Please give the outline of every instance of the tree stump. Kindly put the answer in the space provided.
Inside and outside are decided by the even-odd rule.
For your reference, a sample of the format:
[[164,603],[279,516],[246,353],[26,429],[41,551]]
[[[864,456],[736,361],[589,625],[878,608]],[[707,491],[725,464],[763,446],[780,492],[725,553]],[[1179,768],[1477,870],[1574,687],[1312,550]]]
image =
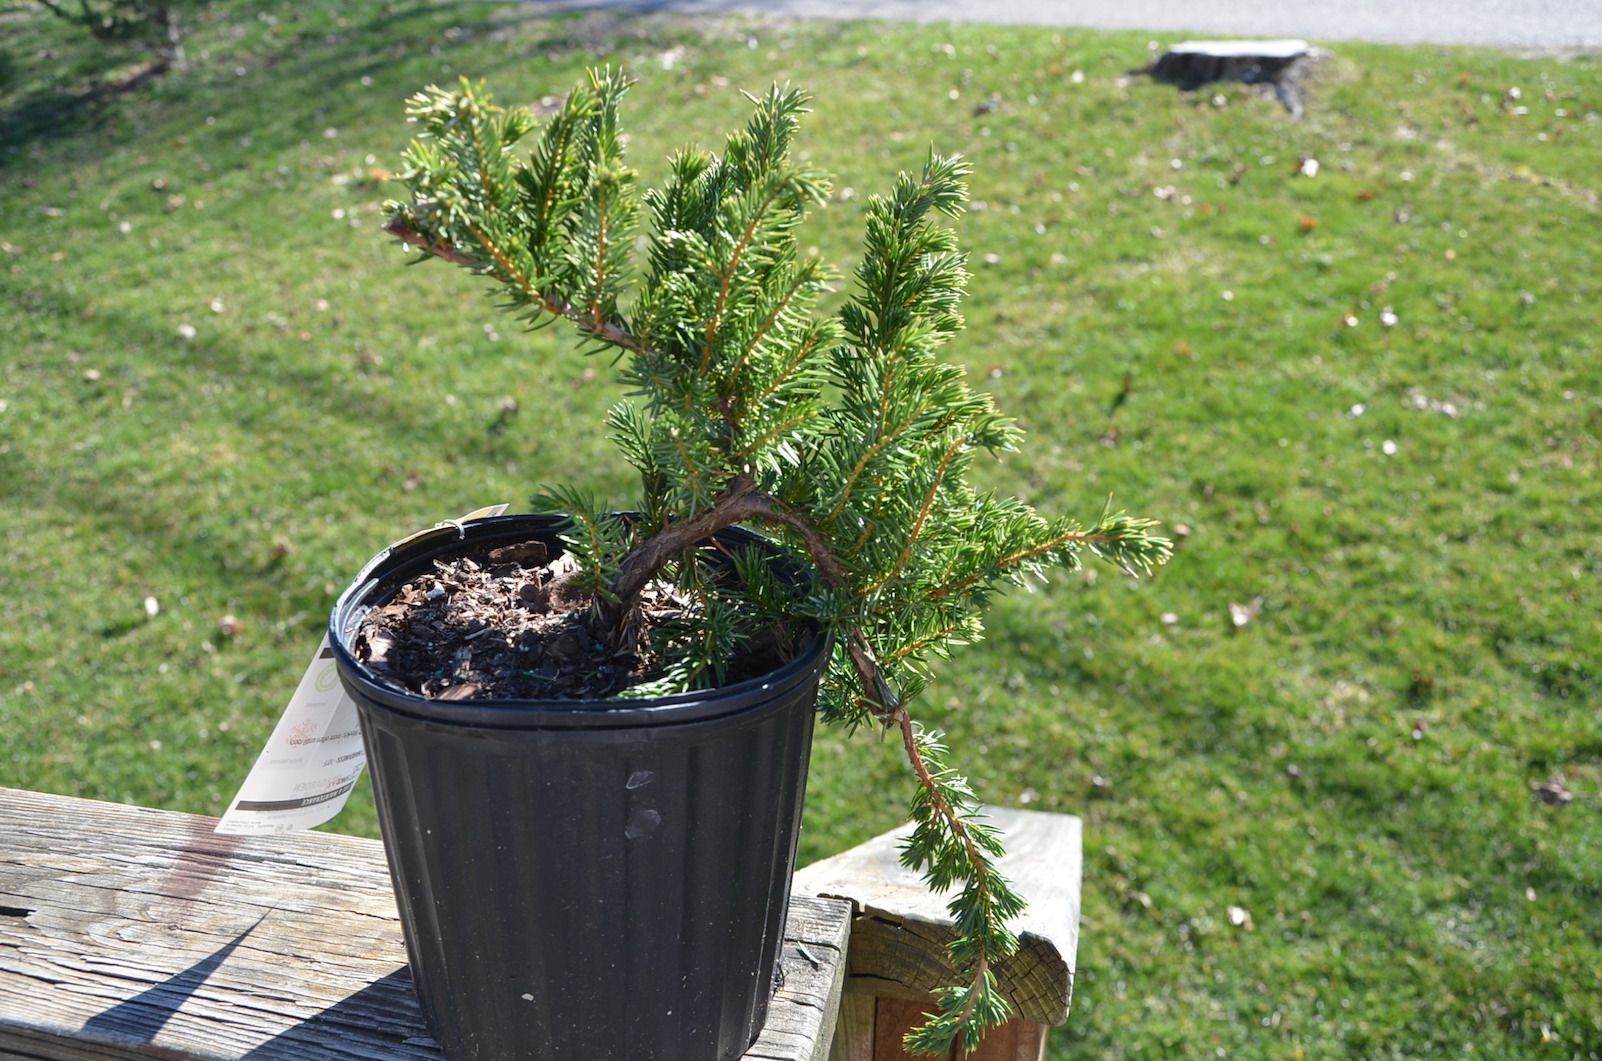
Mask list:
[[1278,40],[1233,40],[1187,41],[1176,44],[1149,66],[1133,72],[1150,76],[1154,82],[1174,85],[1184,91],[1192,91],[1210,83],[1231,81],[1268,87],[1293,117],[1299,119],[1303,110],[1300,95],[1300,83],[1315,52],[1304,39]]

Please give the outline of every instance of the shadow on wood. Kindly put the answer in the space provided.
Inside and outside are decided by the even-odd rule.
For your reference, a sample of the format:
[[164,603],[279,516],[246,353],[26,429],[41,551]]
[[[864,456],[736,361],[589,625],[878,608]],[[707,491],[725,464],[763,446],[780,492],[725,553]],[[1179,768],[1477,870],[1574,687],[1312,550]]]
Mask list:
[[265,915],[224,946],[186,969],[132,997],[92,1017],[84,1023],[83,1029],[93,1040],[150,1044],[170,1020],[263,920]]
[[438,1061],[439,1051],[417,1012],[415,991],[409,970],[403,967],[358,992],[287,1029],[243,1055],[244,1061],[295,1061],[329,1054],[339,1044],[360,1043],[371,1038],[375,1028],[383,1029],[382,1037],[386,1042],[386,1058]]

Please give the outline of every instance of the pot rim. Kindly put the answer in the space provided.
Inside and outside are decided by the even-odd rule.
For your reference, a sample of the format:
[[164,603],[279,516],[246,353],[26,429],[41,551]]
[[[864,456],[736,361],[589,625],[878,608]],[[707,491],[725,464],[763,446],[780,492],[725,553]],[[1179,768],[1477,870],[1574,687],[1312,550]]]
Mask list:
[[[582,730],[664,726],[700,722],[762,708],[803,682],[816,681],[829,656],[830,639],[817,630],[808,634],[793,659],[764,675],[717,688],[655,697],[593,701],[569,699],[495,699],[464,701],[432,700],[387,683],[355,658],[346,643],[372,605],[433,559],[461,550],[464,546],[552,538],[565,521],[562,516],[519,514],[488,517],[439,525],[396,542],[372,557],[337,600],[329,617],[328,640],[339,674],[349,693],[375,710],[455,727],[531,730]],[[753,531],[734,526],[717,536],[743,542],[772,544]]]

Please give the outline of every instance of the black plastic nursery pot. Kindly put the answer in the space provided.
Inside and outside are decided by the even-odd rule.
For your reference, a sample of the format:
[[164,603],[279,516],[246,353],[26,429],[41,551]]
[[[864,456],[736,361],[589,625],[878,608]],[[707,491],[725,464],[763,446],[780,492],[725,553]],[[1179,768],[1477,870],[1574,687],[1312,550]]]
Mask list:
[[[480,547],[536,540],[559,552],[558,518],[509,515],[479,520],[410,538],[376,557],[339,600],[331,618],[331,640],[342,682],[358,706],[377,807],[413,975],[424,1013],[447,1058],[489,1061],[725,1061],[745,1052],[765,1023],[784,928],[809,757],[817,686],[828,652],[824,638],[813,638],[793,661],[760,678],[709,691],[651,699],[604,701],[432,701],[384,683],[349,651],[363,615],[438,559]],[[761,541],[748,531],[720,534],[729,541]]]

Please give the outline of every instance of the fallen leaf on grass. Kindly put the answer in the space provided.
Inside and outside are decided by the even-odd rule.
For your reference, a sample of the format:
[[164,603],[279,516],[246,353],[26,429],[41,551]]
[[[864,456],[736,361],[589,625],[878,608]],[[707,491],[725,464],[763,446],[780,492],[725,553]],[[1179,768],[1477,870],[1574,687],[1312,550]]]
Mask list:
[[1573,801],[1573,793],[1569,790],[1561,777],[1555,777],[1534,787],[1535,796],[1548,805],[1562,807]]

